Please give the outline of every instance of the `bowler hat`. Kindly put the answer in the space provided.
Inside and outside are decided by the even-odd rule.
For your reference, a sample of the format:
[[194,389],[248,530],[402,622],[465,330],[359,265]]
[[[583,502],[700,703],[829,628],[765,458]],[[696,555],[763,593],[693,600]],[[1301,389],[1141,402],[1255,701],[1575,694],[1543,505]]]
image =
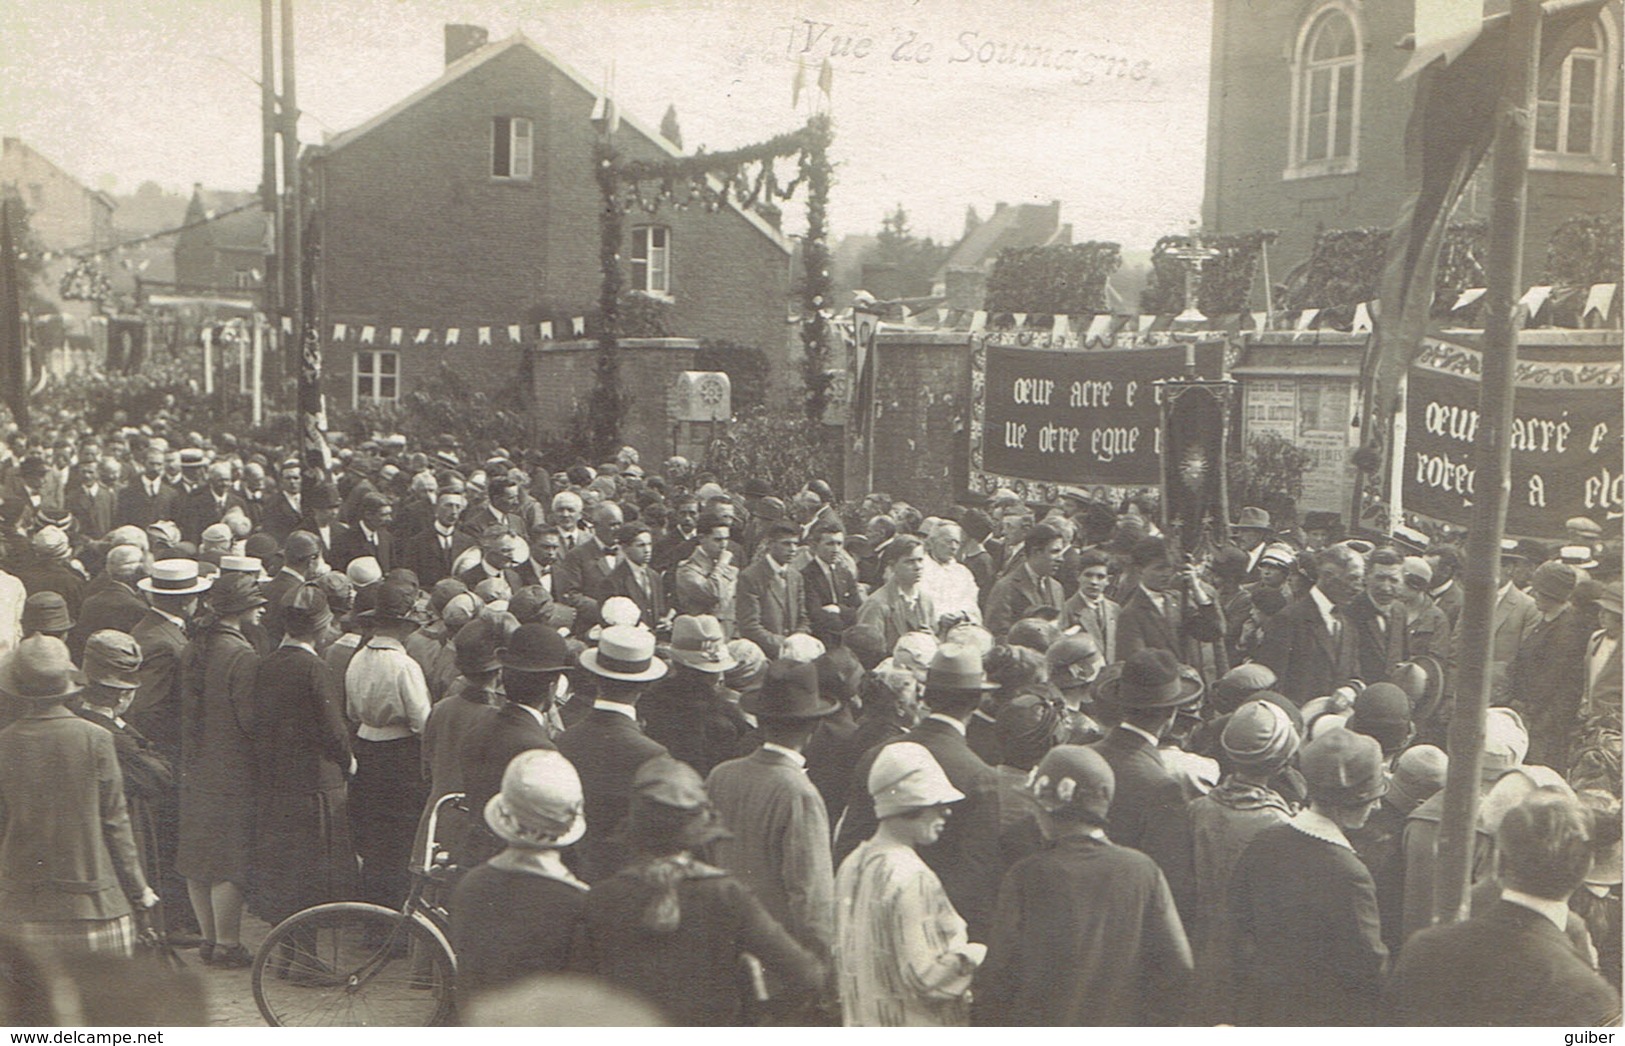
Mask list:
[[209,607],[215,614],[226,615],[241,613],[265,605],[269,602],[260,590],[255,577],[242,573],[221,574],[209,593]]
[[1030,788],[1042,809],[1053,817],[1076,820],[1101,827],[1106,825],[1108,812],[1115,789],[1115,773],[1100,753],[1082,745],[1061,745],[1049,750],[1033,771]]
[[11,652],[0,661],[0,692],[24,701],[60,702],[82,691],[83,677],[74,667],[65,643],[54,636],[34,635],[21,640]]
[[125,632],[112,629],[101,629],[91,634],[87,639],[83,655],[84,674],[89,681],[108,688],[120,690],[136,690],[141,685],[135,675],[142,663],[142,652],[136,640]]
[[539,621],[520,625],[510,637],[498,656],[501,667],[506,671],[540,673],[565,671],[571,667],[568,645],[556,629]]
[[492,831],[510,845],[526,849],[549,849],[565,847],[577,841],[585,834],[584,801],[581,782],[572,764],[558,752],[545,749],[531,749],[514,756],[503,773],[501,790],[487,802],[483,815]]
[[945,643],[938,648],[927,669],[924,685],[927,690],[966,691],[986,691],[998,689],[998,685],[988,680],[981,656],[974,647],[959,643]]
[[311,584],[304,584],[291,589],[281,600],[283,630],[290,635],[308,635],[324,631],[332,623],[332,613],[327,597],[318,586]]
[[459,673],[468,676],[496,671],[502,666],[497,653],[502,640],[500,625],[483,616],[473,619],[458,630],[453,640],[454,665]]
[[770,662],[760,688],[741,697],[740,706],[746,712],[764,719],[795,720],[819,719],[838,711],[841,705],[820,695],[817,666],[808,662],[781,660]]
[[738,664],[727,649],[725,635],[718,620],[713,615],[681,615],[673,621],[669,653],[673,660],[689,668],[708,673],[724,673]]
[[1235,528],[1271,530],[1272,526],[1269,513],[1261,508],[1248,506],[1241,509],[1237,519],[1231,522],[1230,527]]
[[612,626],[602,631],[598,647],[582,652],[579,665],[592,673],[607,678],[636,682],[652,681],[663,677],[667,671],[666,664],[654,657],[654,636],[647,631],[633,626]]
[[20,625],[22,632],[65,633],[71,630],[75,625],[63,596],[56,592],[45,590],[26,597],[22,611]]
[[1332,729],[1308,742],[1300,753],[1299,765],[1312,799],[1336,805],[1355,806],[1381,797],[1388,788],[1381,748],[1374,738],[1344,729]]
[[876,818],[883,819],[920,809],[956,803],[966,798],[963,792],[954,787],[941,767],[929,750],[916,742],[902,741],[889,744],[881,748],[870,768],[866,784],[874,801]]
[[1109,673],[1097,684],[1095,694],[1098,702],[1124,710],[1171,708],[1189,704],[1202,694],[1203,687],[1199,679],[1186,672],[1172,654],[1159,648],[1147,648],[1136,652],[1123,662],[1116,673]]

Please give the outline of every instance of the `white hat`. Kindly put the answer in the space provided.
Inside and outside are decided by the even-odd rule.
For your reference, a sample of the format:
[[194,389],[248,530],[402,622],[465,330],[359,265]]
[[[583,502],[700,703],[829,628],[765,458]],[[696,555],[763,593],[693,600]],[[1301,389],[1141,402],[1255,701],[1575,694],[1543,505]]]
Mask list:
[[1595,569],[1598,565],[1594,559],[1592,549],[1585,545],[1567,545],[1561,547],[1559,555],[1561,562],[1577,569],[1588,570]]
[[511,845],[532,849],[550,849],[566,847],[579,840],[586,831],[582,785],[574,766],[556,750],[532,749],[520,753],[511,760],[504,772],[500,791],[489,800],[483,812],[486,822],[494,833]]
[[150,575],[137,581],[138,588],[156,595],[186,595],[204,592],[212,586],[212,578],[200,576],[198,561],[189,558],[162,559],[153,564]]
[[259,575],[263,574],[263,563],[259,558],[235,555],[221,555],[219,566],[222,572],[239,572]]
[[612,626],[602,631],[598,646],[581,654],[579,661],[581,667],[606,678],[637,682],[653,681],[664,676],[667,671],[666,663],[654,657],[655,639],[652,633],[640,628],[625,626]]
[[345,570],[345,574],[357,588],[365,587],[381,580],[383,575],[380,564],[374,556],[362,556],[352,560]]
[[785,638],[778,655],[781,660],[809,663],[815,661],[826,653],[825,644],[814,636],[804,633],[795,633]]
[[867,787],[874,800],[877,818],[883,819],[920,809],[958,802],[967,797],[955,788],[928,749],[914,742],[897,742],[883,747],[877,755],[868,775]]

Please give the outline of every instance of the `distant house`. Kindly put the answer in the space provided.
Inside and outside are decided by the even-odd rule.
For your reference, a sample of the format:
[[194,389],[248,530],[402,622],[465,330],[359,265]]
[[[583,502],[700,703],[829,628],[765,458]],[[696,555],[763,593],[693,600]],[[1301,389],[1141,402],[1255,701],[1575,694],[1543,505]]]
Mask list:
[[[330,402],[349,406],[394,401],[433,376],[442,360],[454,362],[470,378],[498,384],[514,380],[525,345],[536,343],[538,320],[592,316],[598,307],[600,197],[594,166],[596,89],[587,79],[521,33],[492,44],[478,27],[447,25],[444,75],[373,118],[311,150],[306,160],[321,251],[318,298],[327,343],[326,377]],[[768,216],[731,207],[716,213],[667,206],[652,214],[629,212],[621,255],[628,289],[668,304],[674,335],[732,341],[765,349],[780,380],[795,373],[787,317],[791,244]],[[614,142],[627,159],[658,160],[681,155],[662,135],[624,114]]]
[[1072,226],[1060,222],[1060,200],[1045,205],[997,203],[993,215],[979,222],[967,221],[966,231],[933,279],[933,296],[946,299],[947,308],[976,310],[982,307],[986,291],[986,282],[1000,251],[1006,248],[1046,246],[1072,243]]
[[[42,247],[51,252],[71,252],[76,256],[112,247],[115,241],[113,216],[115,204],[108,194],[88,187],[18,138],[5,137],[0,152],[0,191],[19,200],[28,209],[31,228]],[[40,291],[46,298],[59,302],[63,311],[83,329],[83,322],[96,311],[91,303],[80,301],[60,302],[58,291],[61,278],[74,263],[72,257],[58,257],[48,262]]]
[[[1217,0],[1213,19],[1203,228],[1216,234],[1278,229],[1271,253],[1276,279],[1305,261],[1320,230],[1391,226],[1398,218],[1406,189],[1405,133],[1415,91],[1415,80],[1395,81],[1412,54],[1395,46],[1414,29],[1413,1],[1325,0],[1272,4]],[[1529,283],[1540,280],[1550,231],[1571,215],[1619,212],[1622,191],[1620,126],[1621,6],[1615,0],[1604,5],[1586,40],[1540,72],[1528,186],[1524,272]],[[1487,219],[1487,162],[1458,206],[1457,219]],[[1507,10],[1507,0],[1487,0],[1485,14]]]
[[263,286],[267,249],[267,229],[263,210],[255,193],[214,191],[195,185],[183,219],[184,230],[174,240],[174,292],[180,296],[233,299],[256,302]]

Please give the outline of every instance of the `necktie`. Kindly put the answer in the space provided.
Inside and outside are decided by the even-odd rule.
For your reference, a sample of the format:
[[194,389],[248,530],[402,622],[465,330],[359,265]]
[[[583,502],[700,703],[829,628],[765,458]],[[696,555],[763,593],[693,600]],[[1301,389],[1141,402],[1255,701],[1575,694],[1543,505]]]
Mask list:
[[1095,604],[1095,615],[1101,641],[1105,642],[1107,625],[1104,610],[1104,603],[1102,601]]

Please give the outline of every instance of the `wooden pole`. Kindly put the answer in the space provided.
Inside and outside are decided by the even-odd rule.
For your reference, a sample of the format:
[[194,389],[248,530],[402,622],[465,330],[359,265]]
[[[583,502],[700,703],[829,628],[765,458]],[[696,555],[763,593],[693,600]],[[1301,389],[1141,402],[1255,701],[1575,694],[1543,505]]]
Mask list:
[[263,317],[255,316],[254,321],[252,347],[251,388],[252,424],[257,428],[263,424],[263,366],[264,344],[266,333],[266,325]]
[[1490,661],[1501,542],[1510,494],[1510,431],[1513,409],[1527,174],[1539,60],[1542,12],[1539,0],[1513,0],[1508,34],[1505,82],[1498,106],[1492,173],[1492,205],[1487,260],[1486,319],[1479,407],[1480,427],[1474,455],[1478,497],[1466,545],[1462,619],[1463,649],[1456,703],[1448,731],[1449,761],[1434,886],[1434,920],[1446,924],[1466,917],[1479,801],[1479,783],[1490,678]]
[[209,326],[204,326],[200,333],[203,350],[204,374],[204,392],[206,396],[212,397],[214,392],[213,339],[213,328]]
[[277,99],[275,91],[274,0],[261,0],[261,94],[262,116],[262,180],[260,190],[263,215],[268,228],[270,249],[265,260],[264,278],[262,282],[264,305],[269,315],[276,315],[280,297],[280,244],[283,234],[280,224],[281,211],[278,178],[277,151]]

